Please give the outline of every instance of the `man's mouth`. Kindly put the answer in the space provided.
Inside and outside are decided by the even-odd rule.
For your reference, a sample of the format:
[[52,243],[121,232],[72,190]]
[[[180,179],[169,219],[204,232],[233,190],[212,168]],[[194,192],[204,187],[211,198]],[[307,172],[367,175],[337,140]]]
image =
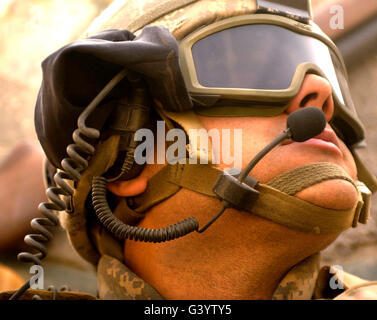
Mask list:
[[[321,147],[334,151],[341,155],[342,153],[340,149],[339,141],[338,140],[335,134],[332,130],[328,129],[325,129],[322,133],[306,141],[302,142],[299,143],[301,145],[309,145]],[[288,145],[294,143],[298,143],[290,139],[286,139],[281,145],[283,146]]]

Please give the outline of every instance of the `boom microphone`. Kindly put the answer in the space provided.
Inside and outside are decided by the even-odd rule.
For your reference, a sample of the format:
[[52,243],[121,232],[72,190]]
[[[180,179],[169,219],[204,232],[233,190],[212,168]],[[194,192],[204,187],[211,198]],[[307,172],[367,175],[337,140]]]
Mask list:
[[318,108],[312,107],[308,107],[297,111],[292,113],[288,116],[287,123],[287,127],[290,132],[290,138],[297,142],[302,142],[314,137],[320,134],[324,129],[326,125],[326,118],[322,110]]
[[283,131],[283,133],[276,138],[254,157],[247,166],[241,173],[238,178],[238,181],[242,182],[248,175],[254,166],[271,150],[285,139],[290,138],[297,142],[303,142],[320,134],[326,126],[327,121],[323,112],[320,108],[312,107],[300,109],[288,115],[287,124],[287,129]]

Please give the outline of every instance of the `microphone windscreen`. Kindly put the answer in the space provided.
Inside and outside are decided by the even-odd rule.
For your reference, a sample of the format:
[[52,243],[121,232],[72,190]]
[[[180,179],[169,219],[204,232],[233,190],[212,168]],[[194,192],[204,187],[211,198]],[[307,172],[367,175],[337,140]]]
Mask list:
[[289,115],[287,121],[287,128],[289,128],[291,133],[291,139],[297,142],[302,142],[314,137],[318,135],[325,129],[327,121],[325,116],[323,112],[320,108],[312,107],[307,107],[294,112]]

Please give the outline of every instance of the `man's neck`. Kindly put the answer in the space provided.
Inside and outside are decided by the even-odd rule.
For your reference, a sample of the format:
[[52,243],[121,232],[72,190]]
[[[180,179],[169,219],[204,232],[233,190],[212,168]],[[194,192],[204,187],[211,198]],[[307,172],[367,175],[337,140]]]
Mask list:
[[[232,228],[225,228],[229,221],[217,222],[217,228],[210,229],[203,235],[193,234],[175,241],[158,244],[126,241],[125,248],[125,261],[127,266],[153,287],[166,299],[271,299],[280,281],[291,268],[309,256],[319,251],[328,245],[329,239],[312,235],[303,235],[289,229],[282,231],[282,227],[260,218],[253,217],[255,221],[248,226],[248,223],[240,223],[238,229]],[[143,227],[152,227],[145,219]],[[219,227],[223,229],[222,233],[215,230]]]

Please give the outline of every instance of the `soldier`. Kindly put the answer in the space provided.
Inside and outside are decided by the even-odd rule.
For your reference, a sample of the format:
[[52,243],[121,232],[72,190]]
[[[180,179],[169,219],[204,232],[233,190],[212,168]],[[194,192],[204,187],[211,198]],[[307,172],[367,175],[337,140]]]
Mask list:
[[[41,205],[47,220],[40,224],[56,223],[55,211],[62,211],[59,216],[73,246],[80,255],[97,267],[99,299],[309,299],[357,297],[360,291],[375,298],[376,285],[347,274],[336,274],[336,287],[332,286],[334,274],[327,267],[320,269],[320,252],[336,239],[342,231],[368,220],[370,190],[377,190],[376,180],[359,159],[355,147],[364,139],[364,132],[351,100],[344,63],[336,46],[312,21],[310,4],[302,1],[200,0],[175,0],[166,2],[150,1],[140,7],[140,1],[127,1],[117,14],[105,21],[99,20],[101,30],[112,29],[70,44],[51,55],[43,63],[44,78],[37,102],[35,118],[37,134],[47,157],[46,184],[56,187],[49,192],[52,203]],[[182,129],[187,135],[188,153],[174,161],[141,165],[137,160],[141,145],[148,146],[148,141],[140,141],[139,130],[148,128],[155,134],[161,124],[162,119],[167,129]],[[223,129],[242,130],[241,160],[238,172],[227,173],[228,162],[214,157],[219,147],[209,138],[206,147],[197,147],[189,133],[192,129],[218,130],[221,142],[226,139]],[[309,121],[319,108],[324,113],[324,131],[307,133],[318,124]],[[279,135],[279,143],[271,152],[259,157],[259,152]],[[23,254],[25,260],[39,264],[43,255]],[[291,114],[307,109],[309,112],[292,119]],[[231,147],[236,151],[238,140]],[[154,147],[157,159],[160,151]],[[165,147],[174,145],[172,139]],[[249,161],[258,158],[253,165]]]

